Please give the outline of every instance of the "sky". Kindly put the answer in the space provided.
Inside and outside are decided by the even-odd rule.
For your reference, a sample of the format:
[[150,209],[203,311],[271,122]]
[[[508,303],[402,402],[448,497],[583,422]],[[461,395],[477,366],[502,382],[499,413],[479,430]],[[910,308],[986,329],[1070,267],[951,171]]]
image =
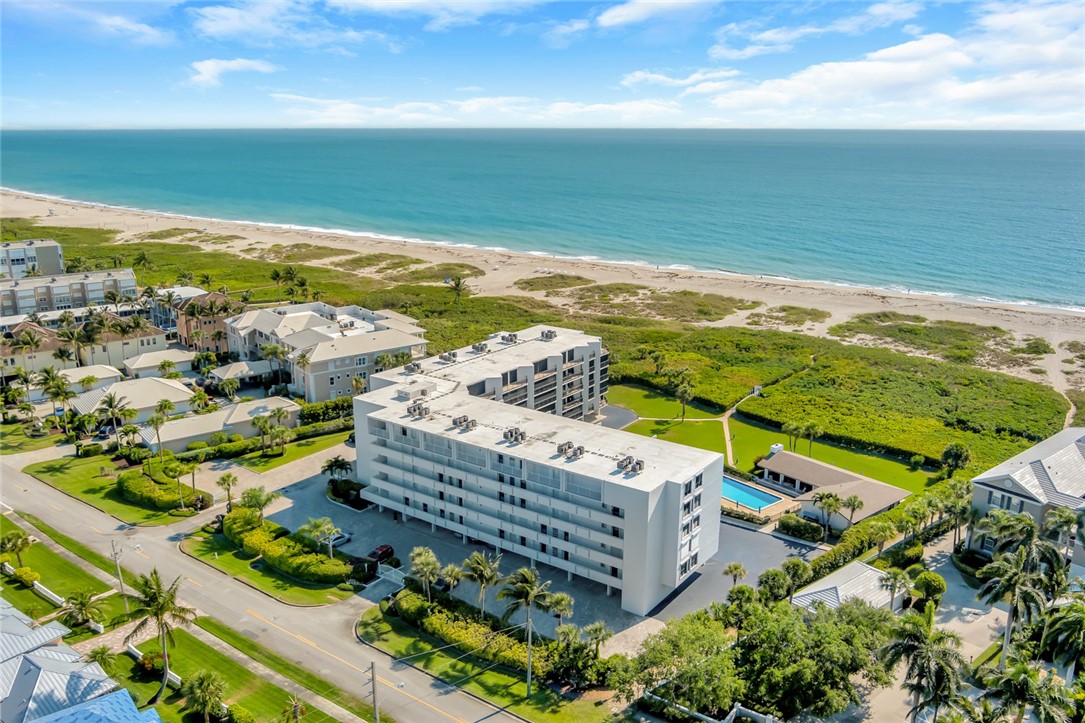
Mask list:
[[623,2],[547,2],[527,0],[258,0],[101,2],[0,0],[3,128],[516,127],[1030,129],[1085,129],[1085,2],[891,2],[627,0]]

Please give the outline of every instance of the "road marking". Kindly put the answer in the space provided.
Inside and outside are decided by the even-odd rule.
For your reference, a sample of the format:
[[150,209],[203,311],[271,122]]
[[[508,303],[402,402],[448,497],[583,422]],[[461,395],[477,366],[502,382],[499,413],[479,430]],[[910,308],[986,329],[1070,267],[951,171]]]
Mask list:
[[197,586],[198,587],[203,587],[202,583],[201,583],[194,579],[186,576],[186,580],[190,583]]
[[49,502],[49,506],[56,511],[60,512],[64,511],[61,508]]
[[99,534],[104,534],[103,531],[96,527],[92,525],[88,528],[95,532]]
[[141,556],[145,558],[146,559],[150,559],[150,556],[138,549],[133,548],[133,550],[136,554]]
[[[251,609],[246,609],[246,613],[323,653],[335,660],[361,673],[369,674],[368,668],[362,668],[320,647],[311,641],[276,624]],[[377,680],[384,685],[392,689],[397,693],[407,697],[458,723],[468,723],[465,720],[450,714],[434,706],[428,702],[400,688],[398,684],[377,676]]]

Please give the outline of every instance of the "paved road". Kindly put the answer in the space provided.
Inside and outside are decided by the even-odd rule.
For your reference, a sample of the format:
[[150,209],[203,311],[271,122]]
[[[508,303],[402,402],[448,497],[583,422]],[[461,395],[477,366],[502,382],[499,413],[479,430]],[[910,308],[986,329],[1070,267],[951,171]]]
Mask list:
[[[404,723],[429,723],[435,721],[516,721],[515,717],[455,689],[449,689],[422,672],[393,663],[391,657],[357,642],[353,630],[354,621],[373,604],[358,596],[329,608],[310,609],[287,606],[181,553],[176,547],[184,536],[205,522],[209,514],[163,527],[133,528],[19,471],[33,461],[59,456],[55,449],[4,457],[0,466],[3,502],[12,508],[28,512],[106,556],[114,539],[123,544],[123,565],[137,573],[146,573],[156,566],[166,579],[183,576],[183,602],[217,619],[341,687],[360,696],[368,691],[366,671],[371,660],[376,662],[381,709]],[[345,452],[338,447],[269,472],[261,481],[272,489],[306,479],[319,483],[316,476],[324,459]]]

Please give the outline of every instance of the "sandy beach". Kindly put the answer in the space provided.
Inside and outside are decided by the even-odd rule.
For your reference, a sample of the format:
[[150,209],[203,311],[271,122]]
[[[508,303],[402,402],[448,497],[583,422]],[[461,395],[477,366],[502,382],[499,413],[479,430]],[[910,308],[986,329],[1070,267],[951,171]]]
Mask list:
[[[860,313],[884,310],[985,325],[997,325],[1019,336],[1043,336],[1056,347],[1066,340],[1085,340],[1085,313],[1037,306],[990,303],[940,295],[895,293],[885,290],[794,281],[742,275],[665,269],[551,257],[485,249],[489,240],[478,238],[478,248],[407,242],[364,236],[346,235],[174,215],[155,214],[33,196],[4,190],[0,195],[0,213],[6,217],[42,217],[45,225],[119,229],[121,241],[134,239],[145,232],[176,227],[197,228],[215,234],[240,236],[244,239],[207,247],[251,256],[254,247],[269,247],[275,244],[306,243],[340,249],[347,253],[389,253],[409,255],[434,263],[453,262],[469,263],[485,271],[485,276],[470,281],[477,293],[488,295],[531,295],[513,287],[516,280],[551,273],[579,274],[601,283],[628,282],[668,290],[680,289],[731,296],[761,302],[768,307],[787,304],[821,309],[831,313],[830,320],[802,328],[806,333],[823,334],[828,327]],[[1043,358],[1049,382],[1060,390],[1068,385],[1059,360],[1066,354],[1059,353]],[[744,325],[749,312],[743,311],[715,323],[721,325]]]

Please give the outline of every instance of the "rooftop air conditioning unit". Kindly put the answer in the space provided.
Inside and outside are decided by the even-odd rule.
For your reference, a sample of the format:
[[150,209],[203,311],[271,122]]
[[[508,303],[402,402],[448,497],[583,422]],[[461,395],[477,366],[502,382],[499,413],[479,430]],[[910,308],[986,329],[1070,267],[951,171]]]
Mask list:
[[552,340],[556,338],[557,334],[555,330],[550,329],[542,330],[541,337],[544,340]]
[[784,450],[784,445],[781,443],[775,443],[770,446],[770,456],[775,454]]
[[472,419],[473,420],[468,420],[465,424],[466,429],[470,430],[474,430],[477,426],[477,421]]

